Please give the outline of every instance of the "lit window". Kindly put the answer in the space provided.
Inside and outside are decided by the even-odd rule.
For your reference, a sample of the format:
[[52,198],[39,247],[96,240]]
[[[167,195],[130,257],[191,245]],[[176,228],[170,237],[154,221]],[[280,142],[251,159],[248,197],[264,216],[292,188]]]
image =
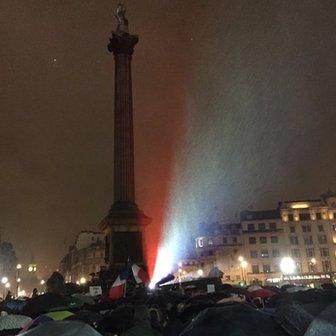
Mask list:
[[264,258],[269,258],[269,254],[268,250],[264,249],[266,250],[261,250],[261,257]]

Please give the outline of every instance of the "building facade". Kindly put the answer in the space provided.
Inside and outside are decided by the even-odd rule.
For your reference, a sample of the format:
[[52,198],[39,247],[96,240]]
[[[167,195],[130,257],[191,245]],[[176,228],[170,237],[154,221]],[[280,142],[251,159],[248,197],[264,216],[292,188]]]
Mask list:
[[[249,283],[256,281],[265,282],[277,282],[282,279],[295,280],[308,283],[320,279],[331,280],[336,272],[336,195],[330,191],[320,197],[320,199],[312,200],[279,201],[278,208],[270,210],[254,211],[247,210],[240,213],[240,223],[222,224],[214,223],[211,230],[207,229],[207,234],[195,239],[197,255],[201,258],[207,258],[212,266],[218,266],[224,273],[224,281],[237,282],[243,280]],[[281,262],[284,257],[289,257],[295,263],[295,270],[289,275],[283,273],[280,267]]]
[[100,271],[101,267],[106,266],[105,259],[105,237],[102,233],[98,233],[90,231],[83,231],[76,237],[75,244],[69,247],[69,251],[61,261],[59,268],[60,272],[64,275],[66,282],[79,282],[81,278],[88,279],[91,273],[96,273]]

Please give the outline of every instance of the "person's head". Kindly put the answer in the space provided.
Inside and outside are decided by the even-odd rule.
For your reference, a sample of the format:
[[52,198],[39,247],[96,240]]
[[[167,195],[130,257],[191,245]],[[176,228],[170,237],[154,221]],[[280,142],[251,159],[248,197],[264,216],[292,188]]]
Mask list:
[[64,281],[64,277],[58,272],[54,272],[51,276],[47,281],[46,284],[48,294],[49,293],[54,293],[61,294],[63,291],[65,282]]

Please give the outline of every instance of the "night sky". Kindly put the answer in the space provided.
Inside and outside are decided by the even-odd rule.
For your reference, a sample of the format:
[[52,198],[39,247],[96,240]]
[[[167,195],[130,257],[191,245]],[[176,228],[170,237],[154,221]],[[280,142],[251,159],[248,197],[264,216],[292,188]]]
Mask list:
[[[207,218],[233,219],[235,212],[251,206],[256,209],[275,206],[280,199],[315,198],[329,187],[336,189],[336,130],[336,3],[332,1],[188,1],[134,1],[126,1],[130,31],[141,35],[133,58],[133,74],[137,204],[154,220],[146,241],[155,247],[167,210],[193,209],[193,222]],[[0,221],[2,238],[13,242],[20,260],[25,264],[34,257],[44,271],[50,271],[55,267],[78,232],[83,229],[97,230],[99,221],[106,215],[113,200],[113,90],[114,62],[106,47],[110,33],[116,26],[114,15],[116,2],[106,0],[32,1],[1,0],[0,5],[0,74],[1,78],[0,101]]]

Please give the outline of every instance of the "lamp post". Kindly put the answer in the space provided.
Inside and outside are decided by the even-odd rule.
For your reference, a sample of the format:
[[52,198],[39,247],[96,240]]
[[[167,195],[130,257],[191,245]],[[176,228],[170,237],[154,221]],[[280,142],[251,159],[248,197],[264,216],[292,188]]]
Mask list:
[[18,265],[17,263],[16,270],[16,297],[18,297],[19,289],[20,284],[19,286],[19,284],[21,281],[20,275],[20,271],[22,267],[23,266],[19,263]]

